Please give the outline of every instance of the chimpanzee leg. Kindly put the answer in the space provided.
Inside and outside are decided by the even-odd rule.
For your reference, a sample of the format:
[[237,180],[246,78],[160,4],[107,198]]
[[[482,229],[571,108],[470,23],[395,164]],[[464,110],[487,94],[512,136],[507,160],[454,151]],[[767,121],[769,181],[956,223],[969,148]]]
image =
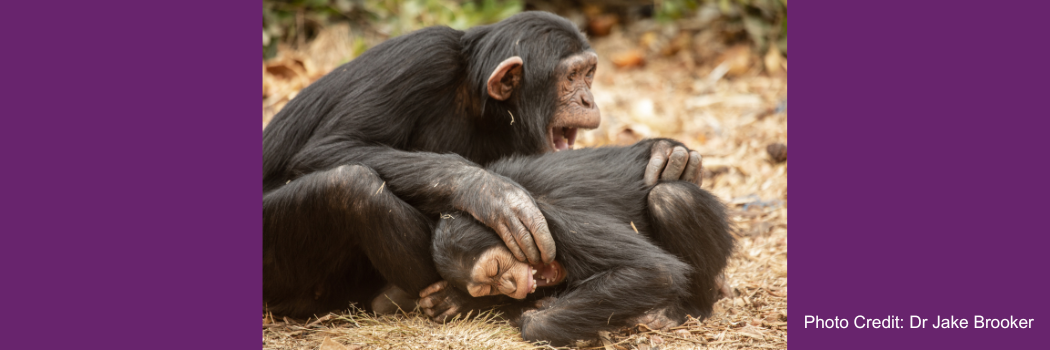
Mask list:
[[264,196],[263,200],[264,236],[264,301],[272,312],[291,316],[304,317],[347,308],[350,302],[355,302],[368,309],[372,300],[388,282],[412,294],[439,280],[430,252],[432,225],[424,215],[395,196],[372,169],[359,165],[348,165],[325,171],[308,174]]
[[725,267],[733,248],[733,241],[725,216],[725,206],[715,197],[694,184],[682,181],[661,182],[651,190],[648,197],[649,213],[653,227],[651,238],[663,249],[678,257],[695,269],[689,276],[690,282],[689,289],[692,295],[679,303],[680,310],[668,310],[668,316],[681,321],[687,314],[701,319],[710,316],[714,302],[719,298],[720,287],[717,280]]
[[[573,284],[567,291],[537,311],[525,311],[521,318],[522,336],[526,341],[549,340],[554,347],[568,345],[576,340],[592,337],[600,331],[635,325],[630,323],[638,320],[640,315],[644,315],[671,307],[688,293],[689,281],[687,277],[688,265],[635,233],[628,227],[607,224],[600,228],[604,238],[610,241],[582,247],[606,249],[612,248],[632,253],[609,258],[608,251],[584,252],[591,255],[592,261],[610,260],[601,271]],[[611,216],[606,222],[617,223]]]

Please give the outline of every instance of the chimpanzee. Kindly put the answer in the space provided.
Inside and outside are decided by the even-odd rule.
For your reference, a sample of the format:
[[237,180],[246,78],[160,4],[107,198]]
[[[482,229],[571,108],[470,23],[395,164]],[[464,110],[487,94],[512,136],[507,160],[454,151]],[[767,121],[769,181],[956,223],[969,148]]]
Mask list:
[[[511,180],[479,167],[502,157],[571,149],[579,128],[597,128],[601,117],[589,91],[598,59],[582,34],[567,20],[548,13],[525,12],[495,24],[459,31],[444,27],[428,28],[385,41],[305,88],[276,115],[263,134],[263,293],[266,309],[276,314],[301,317],[347,308],[353,302],[368,310],[372,301],[385,299],[384,289],[411,295],[440,280],[429,252],[433,227],[441,211],[458,210],[466,212],[498,233],[515,259],[536,264],[553,262],[557,252],[546,221],[528,192]],[[658,178],[678,178],[700,183],[700,156],[665,142],[654,148],[645,175],[654,184]]]
[[[434,235],[432,252],[437,268],[448,284],[431,288],[425,294],[451,285],[475,297],[506,296],[523,300],[506,306],[519,312],[530,305],[537,305],[538,310],[525,312],[519,319],[523,338],[530,341],[546,340],[555,345],[571,344],[574,340],[592,338],[600,331],[640,322],[668,325],[683,322],[687,314],[700,318],[708,317],[720,293],[719,277],[732,250],[733,242],[725,216],[725,208],[717,198],[692,183],[680,181],[662,181],[654,186],[645,184],[641,164],[647,162],[654,139],[624,148],[586,149],[540,156],[513,157],[492,163],[486,169],[512,179],[530,191],[546,219],[559,253],[556,260],[547,266],[517,261],[492,230],[467,215],[452,212],[443,216]],[[426,309],[442,302],[425,296],[419,304]]]

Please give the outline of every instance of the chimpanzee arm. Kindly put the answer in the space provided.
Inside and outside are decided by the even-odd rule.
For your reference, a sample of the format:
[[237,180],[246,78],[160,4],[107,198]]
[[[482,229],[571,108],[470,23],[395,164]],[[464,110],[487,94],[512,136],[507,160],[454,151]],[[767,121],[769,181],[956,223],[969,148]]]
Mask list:
[[333,137],[306,148],[293,159],[293,175],[310,173],[346,164],[361,164],[373,169],[386,181],[386,188],[399,197],[429,216],[436,216],[451,209],[463,210],[498,233],[516,258],[533,264],[548,263],[554,260],[556,252],[546,221],[530,194],[512,180],[484,169],[458,155],[403,151],[382,145],[370,144],[346,138]]
[[[691,269],[677,259],[632,232],[626,231],[616,233],[609,241],[607,246],[594,247],[613,251],[597,252],[591,258],[614,260],[606,262],[609,269],[568,285],[568,292],[560,296],[545,309],[525,313],[522,317],[522,337],[528,341],[548,340],[555,346],[567,345],[578,339],[590,339],[595,337],[598,331],[619,328],[647,312],[673,305],[677,298],[688,294],[686,274]],[[604,258],[597,256],[607,254]]]
[[537,196],[550,187],[570,186],[575,188],[580,187],[572,184],[594,180],[601,181],[617,181],[628,182],[637,179],[644,180],[644,185],[651,186],[662,180],[682,180],[701,185],[702,159],[697,151],[689,150],[683,143],[670,139],[658,138],[642,140],[632,146],[618,147],[604,147],[566,151],[535,156],[516,158],[505,158],[490,164],[487,168],[515,180]]

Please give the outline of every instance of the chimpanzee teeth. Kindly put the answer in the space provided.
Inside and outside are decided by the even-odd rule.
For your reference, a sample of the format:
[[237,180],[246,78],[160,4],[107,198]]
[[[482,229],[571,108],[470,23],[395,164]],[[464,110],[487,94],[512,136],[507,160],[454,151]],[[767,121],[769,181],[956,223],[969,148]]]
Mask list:
[[532,270],[532,274],[535,275],[537,272],[537,270],[533,268]]

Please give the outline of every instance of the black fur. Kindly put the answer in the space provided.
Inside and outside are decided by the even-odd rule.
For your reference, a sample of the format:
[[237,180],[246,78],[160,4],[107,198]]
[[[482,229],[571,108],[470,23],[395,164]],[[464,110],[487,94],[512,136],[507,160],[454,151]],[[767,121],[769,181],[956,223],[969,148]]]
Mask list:
[[[681,323],[687,314],[700,318],[708,317],[718,296],[717,277],[725,267],[733,245],[723,205],[711,194],[688,182],[669,181],[646,187],[643,182],[643,172],[655,139],[624,148],[604,148],[569,151],[535,157],[516,157],[495,162],[488,169],[515,180],[532,193],[547,220],[559,252],[557,259],[568,272],[567,280],[552,291],[538,290],[524,302],[555,294],[557,299],[534,313],[526,313],[521,319],[523,337],[529,341],[546,340],[555,345],[567,345],[578,339],[594,338],[598,331],[618,328],[647,313],[661,313]],[[494,232],[467,215],[452,213],[439,223],[433,242],[433,256],[441,274],[457,288],[463,289],[475,257],[488,248],[503,244]],[[632,221],[640,234],[631,227]]]
[[[516,186],[508,180],[489,175],[477,166],[506,156],[541,153],[547,143],[545,134],[556,107],[553,70],[561,59],[590,49],[586,40],[571,22],[551,14],[527,11],[495,24],[459,31],[444,27],[428,28],[388,40],[333,71],[301,91],[273,120],[263,132],[264,301],[271,312],[299,318],[346,308],[352,301],[367,308],[368,302],[388,281],[411,294],[440,280],[429,254],[430,237],[439,212],[451,209],[450,203],[477,194],[480,188],[499,190]],[[523,57],[523,76],[520,88],[505,102],[488,98],[485,82],[500,61],[515,55]],[[517,121],[510,125],[510,111]]]

